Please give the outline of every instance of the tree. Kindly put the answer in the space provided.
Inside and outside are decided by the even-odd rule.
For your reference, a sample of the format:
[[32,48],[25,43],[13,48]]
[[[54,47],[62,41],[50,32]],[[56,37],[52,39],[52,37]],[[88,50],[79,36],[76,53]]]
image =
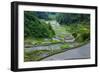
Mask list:
[[35,13],[31,11],[25,11],[24,14],[24,35],[25,39],[27,37],[42,38],[52,38],[55,34],[53,30],[50,25],[45,23],[46,22],[42,22],[38,19],[40,18],[37,18],[36,13]]
[[60,14],[60,12],[57,17],[57,21],[61,24],[74,24],[84,22],[90,23],[90,15],[88,14],[83,14],[69,13],[64,13]]

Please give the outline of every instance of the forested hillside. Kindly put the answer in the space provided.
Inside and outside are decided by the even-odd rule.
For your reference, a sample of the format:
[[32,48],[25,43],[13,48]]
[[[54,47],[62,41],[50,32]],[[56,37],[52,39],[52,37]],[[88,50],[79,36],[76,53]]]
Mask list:
[[24,32],[24,36],[25,38],[29,37],[38,38],[50,38],[54,36],[54,32],[49,24],[44,23],[46,22],[41,22],[37,16],[36,17],[36,13],[32,12],[25,12],[24,15],[25,15],[24,18],[24,30],[25,28]]

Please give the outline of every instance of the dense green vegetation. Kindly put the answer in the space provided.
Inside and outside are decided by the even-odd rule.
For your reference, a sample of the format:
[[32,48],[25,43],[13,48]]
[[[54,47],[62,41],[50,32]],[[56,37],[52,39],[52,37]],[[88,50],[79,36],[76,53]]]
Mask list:
[[60,49],[56,50],[58,48],[49,48],[52,50],[35,50],[28,52],[25,51],[24,54],[25,52],[24,58],[25,60],[23,61],[38,61],[46,57],[59,53],[65,51],[63,50],[68,50],[70,46],[68,44],[64,44],[60,46]]
[[44,53],[48,53],[50,51],[46,50],[36,50],[29,52],[25,52],[25,57],[24,55],[25,61],[36,61],[42,58],[41,54],[42,56]]
[[74,37],[76,41],[80,43],[83,42],[84,44],[85,41],[89,41],[90,39],[90,27],[88,26],[91,26],[86,24],[80,23],[82,24],[74,24],[67,26],[63,26],[67,28],[65,29],[70,32]]
[[[88,40],[90,40],[90,30],[89,25],[83,25],[85,24],[77,25],[79,24],[75,25],[76,28],[71,27],[71,31],[73,36],[75,37],[76,41],[80,42],[84,42]],[[76,29],[77,29],[77,30],[76,31]]]
[[[82,44],[83,44],[87,42],[89,42],[90,38],[90,15],[88,14],[69,13],[64,13],[48,12],[39,12],[29,11],[25,11],[24,14],[24,45],[25,49],[31,48],[35,46],[40,46],[40,45],[42,46],[55,44],[60,43],[64,43],[58,47],[60,47],[60,49],[54,48],[50,48],[49,50],[45,49],[37,50],[33,50],[29,52],[25,51],[24,54],[24,61],[36,61],[40,60],[45,57],[50,56],[57,53],[68,49],[74,47],[76,47],[77,45],[73,45],[75,46],[72,45],[76,43],[79,45],[78,46]],[[67,40],[75,40],[71,42],[71,43],[70,45],[70,41]],[[53,50],[50,50],[51,49]]]
[[47,24],[44,22],[40,22],[39,20],[35,15],[35,13],[31,12],[24,12],[24,25],[25,23],[24,28],[24,36],[25,38],[29,37],[40,38],[49,38],[53,37],[55,33],[54,32],[49,24]]
[[90,19],[90,15],[88,14],[77,14],[73,13],[72,14],[70,13],[69,13],[65,14],[67,13],[64,13],[60,14],[56,17],[58,22],[63,25],[64,24],[70,25],[73,24],[78,24],[84,22],[86,22],[86,25],[88,23],[89,25],[90,21],[89,23]]

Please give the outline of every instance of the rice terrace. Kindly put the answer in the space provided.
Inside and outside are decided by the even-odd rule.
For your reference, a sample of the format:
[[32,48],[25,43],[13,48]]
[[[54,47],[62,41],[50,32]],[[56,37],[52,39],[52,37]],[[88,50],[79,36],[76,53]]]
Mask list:
[[31,11],[24,11],[24,60],[25,62],[34,61],[41,61],[58,60],[62,60],[79,59],[85,59],[90,58],[90,14],[73,13],[69,13],[53,12],[49,12]]

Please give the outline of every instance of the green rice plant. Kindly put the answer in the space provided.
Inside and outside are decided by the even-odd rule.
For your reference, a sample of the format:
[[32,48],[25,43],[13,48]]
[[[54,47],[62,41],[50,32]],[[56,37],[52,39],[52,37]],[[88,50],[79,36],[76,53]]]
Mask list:
[[50,51],[46,50],[33,50],[35,51],[25,52],[24,53],[24,59],[25,63],[27,61],[36,61],[42,58],[42,55],[48,53]]
[[61,49],[65,49],[70,48],[70,45],[66,44],[64,44],[60,46]]

